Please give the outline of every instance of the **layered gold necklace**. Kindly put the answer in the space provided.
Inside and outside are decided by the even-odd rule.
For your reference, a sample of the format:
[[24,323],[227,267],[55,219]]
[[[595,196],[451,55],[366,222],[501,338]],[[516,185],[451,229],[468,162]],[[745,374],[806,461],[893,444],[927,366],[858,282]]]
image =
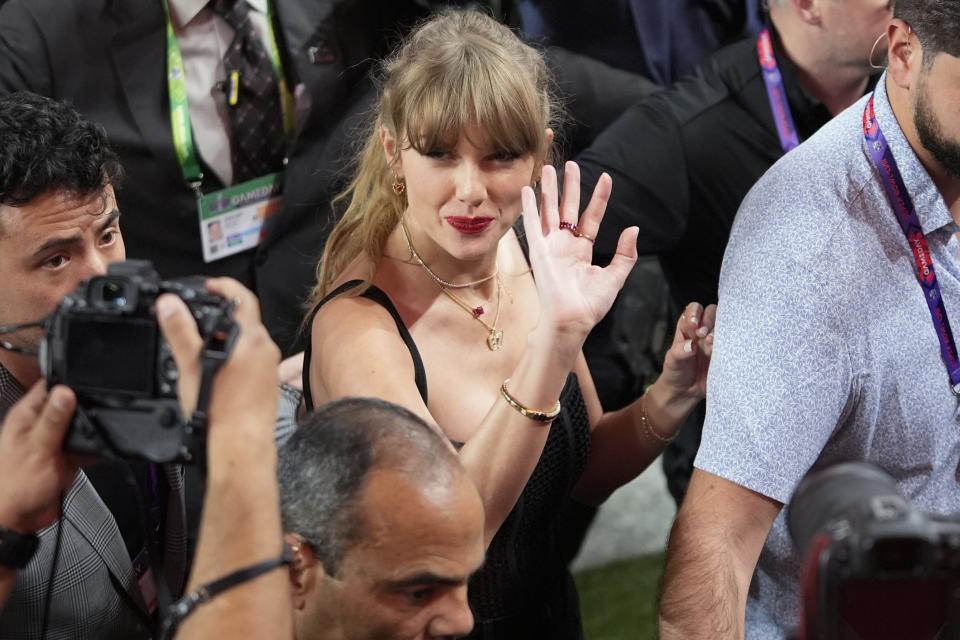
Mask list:
[[[488,348],[492,351],[499,351],[503,345],[503,331],[497,327],[500,315],[503,285],[498,273],[498,268],[490,275],[468,283],[451,283],[439,277],[422,259],[414,247],[404,220],[401,218],[400,225],[410,253],[418,265],[423,268],[439,287],[443,293],[476,320],[484,326],[488,333],[486,340]],[[492,280],[496,279],[496,309],[492,325],[487,323],[482,317],[485,311],[482,305],[474,307],[452,292],[452,289],[461,289],[478,286]]]
[[469,313],[472,317],[483,325],[488,332],[486,340],[488,347],[491,351],[498,351],[502,348],[503,342],[503,331],[496,326],[500,315],[502,295],[502,283],[498,275],[496,278],[496,294],[497,298],[496,309],[492,325],[487,323],[482,317],[484,311],[482,306],[472,307],[447,288],[441,287],[442,292],[446,295],[459,306]]

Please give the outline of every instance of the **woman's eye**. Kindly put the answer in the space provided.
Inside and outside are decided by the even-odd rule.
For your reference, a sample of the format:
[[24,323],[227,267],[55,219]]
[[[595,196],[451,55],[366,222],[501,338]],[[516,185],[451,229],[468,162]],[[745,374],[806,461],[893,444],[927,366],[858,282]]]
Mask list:
[[422,154],[432,159],[436,159],[438,160],[447,158],[451,154],[447,151],[443,150],[429,150]]
[[493,155],[492,153],[491,159],[498,162],[506,162],[515,160],[519,158],[521,154],[517,152],[513,151],[506,150],[496,151]]

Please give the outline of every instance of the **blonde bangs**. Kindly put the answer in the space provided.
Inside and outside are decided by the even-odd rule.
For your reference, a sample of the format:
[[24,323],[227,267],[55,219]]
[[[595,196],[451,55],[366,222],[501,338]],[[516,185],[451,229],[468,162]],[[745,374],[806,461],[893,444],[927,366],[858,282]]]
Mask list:
[[404,149],[412,147],[421,154],[452,149],[463,136],[478,131],[483,140],[468,139],[478,149],[522,155],[531,154],[537,159],[532,182],[542,163],[549,160],[550,150],[545,129],[557,126],[561,110],[552,97],[549,76],[542,54],[521,41],[509,28],[474,10],[447,10],[426,20],[409,35],[402,46],[383,65],[382,95],[365,144],[357,151],[357,173],[345,190],[334,199],[334,205],[349,203],[326,242],[309,306],[317,305],[354,258],[365,256],[372,272],[381,259],[383,248],[407,205],[404,197],[393,191],[397,168],[387,161],[380,138],[381,126],[391,133]]
[[508,151],[519,154],[543,154],[546,145],[545,123],[549,117],[541,105],[549,101],[537,94],[536,79],[523,76],[515,63],[480,42],[461,42],[448,58],[432,59],[430,67],[419,77],[417,87],[411,87],[401,113],[396,118],[400,135],[406,144],[421,153],[454,147],[460,136],[472,130],[479,130],[485,139],[469,141],[477,148]]

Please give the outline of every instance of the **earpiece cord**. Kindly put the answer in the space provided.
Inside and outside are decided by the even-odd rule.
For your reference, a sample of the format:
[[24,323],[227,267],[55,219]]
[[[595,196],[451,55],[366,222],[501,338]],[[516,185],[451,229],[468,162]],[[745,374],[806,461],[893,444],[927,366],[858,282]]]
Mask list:
[[[38,321],[9,325],[0,325],[0,335],[6,335],[15,333],[26,329],[39,328],[44,327],[46,318]],[[6,340],[0,340],[0,349],[15,353],[31,356],[37,356],[39,353],[37,349],[18,346]]]

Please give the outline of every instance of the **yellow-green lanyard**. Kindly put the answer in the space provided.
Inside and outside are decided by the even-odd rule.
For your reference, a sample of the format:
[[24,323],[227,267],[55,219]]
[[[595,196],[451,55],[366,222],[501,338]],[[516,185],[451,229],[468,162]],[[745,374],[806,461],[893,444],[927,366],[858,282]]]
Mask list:
[[[182,55],[176,37],[171,19],[167,0],[162,0],[166,21],[167,47],[167,74],[170,104],[171,125],[175,150],[186,181],[194,190],[199,190],[203,176],[197,158],[194,146]],[[285,135],[291,136],[294,128],[293,99],[284,74],[275,32],[272,2],[267,2],[267,20],[269,36],[269,54],[278,82]]]

